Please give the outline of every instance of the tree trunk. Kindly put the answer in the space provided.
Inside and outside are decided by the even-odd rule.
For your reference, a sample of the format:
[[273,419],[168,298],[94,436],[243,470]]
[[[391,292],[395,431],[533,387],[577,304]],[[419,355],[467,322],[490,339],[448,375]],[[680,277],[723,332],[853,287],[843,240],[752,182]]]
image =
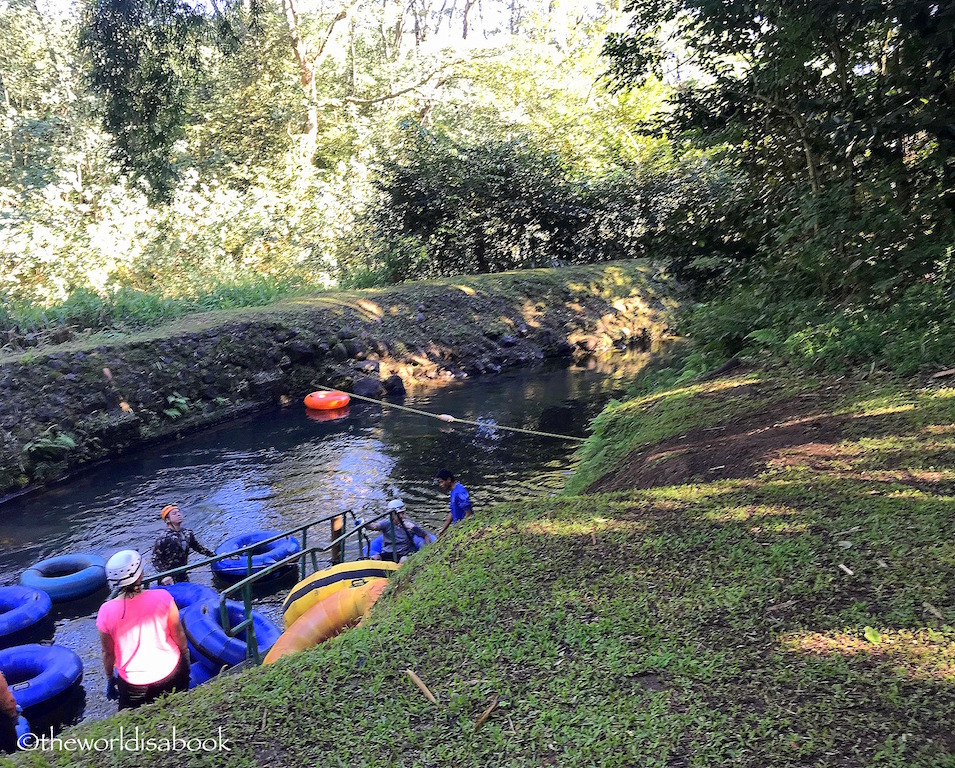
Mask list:
[[469,31],[469,19],[468,19],[470,10],[476,5],[477,0],[465,0],[465,5],[463,15],[463,20],[462,39],[466,39]]
[[314,66],[308,54],[307,46],[300,34],[296,4],[296,0],[283,0],[283,9],[292,49],[299,69],[301,85],[305,93],[307,104],[305,129],[301,135],[300,151],[303,164],[311,164],[314,157],[317,145],[318,113],[316,84],[314,74]]

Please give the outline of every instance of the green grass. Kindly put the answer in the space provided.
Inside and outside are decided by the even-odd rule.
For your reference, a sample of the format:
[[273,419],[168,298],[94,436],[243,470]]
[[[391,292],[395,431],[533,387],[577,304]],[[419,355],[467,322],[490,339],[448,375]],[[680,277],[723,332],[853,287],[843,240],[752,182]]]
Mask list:
[[593,422],[591,435],[579,451],[580,462],[575,474],[567,484],[570,492],[583,491],[604,475],[617,469],[630,453],[659,441],[682,434],[694,427],[709,427],[728,418],[740,419],[759,411],[774,402],[791,396],[798,385],[769,380],[761,372],[700,383],[682,383],[622,402],[612,401]]
[[[438,318],[447,305],[465,297],[474,297],[487,311],[479,321],[489,329],[498,324],[503,333],[514,333],[521,318],[531,327],[538,310],[564,306],[587,294],[604,301],[638,295],[646,303],[655,302],[657,321],[668,320],[677,304],[672,285],[660,278],[658,270],[642,260],[595,265],[459,276],[360,290],[321,291],[301,286],[274,285],[264,278],[262,283],[221,287],[208,296],[174,301],[135,292],[121,292],[108,300],[88,294],[75,312],[65,312],[61,306],[47,308],[31,307],[27,310],[0,302],[0,329],[15,329],[12,342],[0,348],[0,364],[40,355],[43,350],[35,347],[22,351],[23,335],[28,329],[38,335],[34,342],[41,348],[52,344],[65,351],[87,350],[103,344],[130,343],[214,328],[221,323],[260,319],[264,315],[301,318],[314,309],[356,310],[368,319],[380,320],[382,333],[408,334],[408,315],[414,317],[418,303],[428,304],[429,320]],[[447,325],[448,340],[468,338],[469,331],[462,322]],[[125,313],[114,312],[113,303],[124,297],[129,303],[142,305]],[[69,342],[57,342],[57,329],[67,326],[76,333]],[[22,321],[17,319],[21,310],[27,313]]]
[[423,286],[443,286],[451,291],[480,292],[490,297],[505,300],[518,298],[528,301],[537,296],[556,297],[565,289],[580,291],[611,301],[637,288],[646,299],[659,299],[671,310],[675,305],[671,286],[654,282],[659,271],[645,262],[631,261],[589,266],[528,270],[480,275],[470,275],[384,286],[357,279],[344,282],[342,291],[333,291],[295,279],[281,279],[263,275],[227,284],[215,284],[199,289],[192,295],[165,296],[124,287],[111,293],[100,293],[87,289],[74,290],[66,300],[46,305],[25,301],[8,300],[0,294],[0,335],[6,335],[8,350],[61,342],[59,330],[67,328],[73,333],[104,333],[114,336],[150,329],[193,313],[263,307],[313,298],[344,296],[357,297],[359,287],[365,295],[413,296]]
[[283,281],[263,276],[234,283],[218,285],[192,296],[164,296],[128,288],[102,294],[86,289],[74,290],[65,301],[44,305],[23,301],[5,301],[0,312],[0,332],[11,332],[14,343],[22,343],[26,334],[46,334],[59,328],[68,327],[75,331],[129,330],[154,326],[193,312],[263,306],[291,296],[318,292],[318,288],[305,285],[298,281]]
[[[846,437],[812,461],[768,464],[754,477],[594,496],[573,496],[493,506],[417,556],[398,574],[366,625],[308,652],[111,719],[82,725],[74,735],[109,738],[121,725],[161,736],[173,725],[189,736],[223,735],[232,740],[229,766],[683,766],[777,768],[876,766],[955,767],[955,584],[955,474],[955,389],[910,391],[890,383],[846,390],[835,408],[849,420]],[[758,409],[749,398],[733,397],[734,386],[674,390],[644,401],[635,413],[618,407],[604,415],[604,439],[615,439],[614,419],[626,420],[626,433],[644,441]],[[19,757],[23,764],[177,766],[224,764],[197,754],[110,754]],[[771,423],[773,398],[793,385],[762,380],[767,420]],[[413,668],[439,699],[433,706],[412,684],[404,670]],[[599,452],[607,463],[591,460],[594,475],[617,465],[614,451]],[[499,704],[481,730],[473,724],[495,698]]]

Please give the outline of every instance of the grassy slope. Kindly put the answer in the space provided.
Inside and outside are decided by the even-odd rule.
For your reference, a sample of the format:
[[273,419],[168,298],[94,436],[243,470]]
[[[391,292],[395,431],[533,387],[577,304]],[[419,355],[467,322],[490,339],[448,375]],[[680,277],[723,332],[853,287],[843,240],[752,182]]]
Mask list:
[[[834,409],[850,417],[845,440],[814,456],[769,466],[757,477],[494,506],[403,568],[366,626],[282,663],[219,681],[151,708],[78,728],[77,735],[115,735],[119,723],[161,734],[164,723],[196,737],[223,730],[234,742],[229,765],[415,766],[582,765],[619,766],[955,766],[955,628],[955,589],[955,469],[955,389],[907,391],[891,384],[848,389]],[[632,408],[605,415],[605,436],[625,437],[633,446],[757,408],[751,397],[734,402],[732,381],[703,385],[657,394],[641,420]],[[208,755],[117,754],[35,758],[35,762],[144,766],[212,765]],[[587,470],[597,477],[622,454],[595,446]],[[404,673],[414,668],[440,700],[430,705]],[[480,731],[473,723],[495,697],[501,702]]]
[[[337,290],[281,299],[268,304],[193,313],[172,319],[157,318],[155,323],[139,326],[120,323],[104,331],[78,333],[73,340],[60,344],[47,344],[25,350],[0,347],[0,365],[31,359],[50,352],[86,351],[101,345],[116,346],[172,337],[207,330],[238,321],[254,321],[268,317],[299,318],[312,312],[354,310],[369,319],[381,317],[384,330],[406,328],[409,322],[395,317],[395,305],[407,304],[413,307],[421,301],[428,302],[428,312],[441,310],[433,301],[438,295],[451,302],[463,294],[488,300],[489,305],[500,307],[510,302],[522,307],[528,321],[537,313],[532,298],[567,300],[567,291],[589,294],[607,300],[639,294],[649,303],[658,300],[670,310],[676,305],[672,284],[660,275],[659,269],[641,259],[548,269],[532,269],[490,274],[466,275],[360,290]],[[513,323],[503,318],[497,329],[500,333],[513,333]],[[456,328],[448,329],[453,337]]]

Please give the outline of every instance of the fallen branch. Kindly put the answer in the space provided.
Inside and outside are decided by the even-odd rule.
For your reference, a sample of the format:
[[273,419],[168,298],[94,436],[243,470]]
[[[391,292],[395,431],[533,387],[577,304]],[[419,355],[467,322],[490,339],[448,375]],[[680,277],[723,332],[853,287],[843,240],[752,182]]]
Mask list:
[[766,610],[768,612],[772,612],[785,609],[785,608],[792,607],[796,602],[793,598],[783,603],[772,605],[767,607]]
[[861,530],[861,526],[855,526],[851,528],[831,534],[832,537],[839,537],[858,532]]
[[411,679],[419,689],[431,703],[435,704],[439,703],[436,698],[425,684],[413,670],[407,668],[406,672]]
[[498,705],[498,698],[496,695],[488,706],[475,722],[473,730],[476,732],[487,720]]

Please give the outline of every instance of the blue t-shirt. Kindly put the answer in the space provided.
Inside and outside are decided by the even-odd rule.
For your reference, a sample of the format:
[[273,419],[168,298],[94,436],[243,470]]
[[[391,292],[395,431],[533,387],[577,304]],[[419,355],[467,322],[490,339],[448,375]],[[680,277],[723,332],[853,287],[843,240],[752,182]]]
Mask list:
[[462,484],[456,483],[450,492],[450,500],[449,504],[453,523],[459,522],[465,518],[466,513],[471,512],[471,503],[468,492]]

